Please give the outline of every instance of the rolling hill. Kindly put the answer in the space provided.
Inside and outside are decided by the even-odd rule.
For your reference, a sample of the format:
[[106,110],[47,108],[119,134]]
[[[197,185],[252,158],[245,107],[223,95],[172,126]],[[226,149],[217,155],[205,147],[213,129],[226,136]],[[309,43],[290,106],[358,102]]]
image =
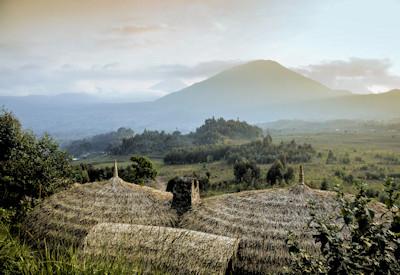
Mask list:
[[30,128],[39,133],[46,131],[62,139],[73,139],[113,130],[122,127],[129,127],[137,131],[145,129],[180,130],[184,132],[192,130],[207,118],[213,116],[245,120],[252,123],[268,122],[283,119],[312,120],[345,119],[359,119],[380,120],[400,118],[400,89],[381,94],[358,95],[340,91],[334,91],[323,85],[288,69],[276,62],[267,60],[257,60],[231,68],[205,80],[163,97],[153,102],[133,103],[102,103],[87,97],[77,100],[75,95],[57,97],[0,97],[0,104],[13,111],[21,120],[26,128]]

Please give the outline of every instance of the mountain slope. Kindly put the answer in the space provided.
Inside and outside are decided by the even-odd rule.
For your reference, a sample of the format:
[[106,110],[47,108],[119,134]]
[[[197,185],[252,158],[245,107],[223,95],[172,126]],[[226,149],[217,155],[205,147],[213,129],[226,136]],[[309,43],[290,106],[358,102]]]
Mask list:
[[222,72],[208,79],[152,102],[132,103],[100,103],[90,98],[64,95],[60,98],[56,97],[28,97],[24,98],[12,97],[0,97],[0,104],[13,111],[21,120],[24,126],[32,129],[38,133],[46,131],[62,139],[76,139],[95,134],[107,132],[123,127],[127,127],[139,131],[144,129],[173,130],[178,129],[183,132],[192,130],[206,119],[213,116],[234,119],[239,118],[254,124],[284,119],[311,120],[346,119],[361,119],[378,120],[400,118],[400,90],[395,90],[382,94],[359,95],[346,93],[342,91],[333,91],[319,83],[294,72],[273,61],[254,61]]
[[246,105],[253,106],[259,104],[293,101],[304,99],[308,100],[326,98],[335,96],[335,92],[323,85],[317,82],[307,78],[284,67],[275,61],[258,60],[247,63],[222,72],[210,78],[162,98],[156,102],[163,104],[177,104],[197,106],[203,104],[234,104],[235,108],[239,105],[242,109]]

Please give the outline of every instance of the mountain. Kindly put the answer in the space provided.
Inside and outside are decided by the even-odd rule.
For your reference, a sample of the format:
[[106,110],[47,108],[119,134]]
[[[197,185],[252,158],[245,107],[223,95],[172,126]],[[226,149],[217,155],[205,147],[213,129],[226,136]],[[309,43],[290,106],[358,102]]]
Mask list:
[[256,60],[224,71],[204,81],[198,83],[174,93],[168,95],[158,100],[159,103],[166,104],[177,104],[192,105],[196,106],[202,103],[207,104],[211,102],[214,104],[233,104],[236,108],[238,104],[242,107],[247,104],[252,107],[256,104],[274,103],[292,101],[296,101],[299,99],[316,99],[327,98],[335,96],[335,92],[323,85],[286,68],[274,61],[266,60]]
[[192,130],[206,119],[213,116],[234,119],[238,118],[253,123],[259,123],[285,119],[310,120],[354,119],[371,120],[386,120],[400,118],[400,89],[381,94],[358,95],[342,91],[334,91],[323,85],[288,69],[276,62],[267,60],[258,60],[231,68],[205,80],[151,102],[133,103],[101,103],[88,96],[66,95],[58,97],[27,97],[23,98],[13,97],[0,97],[0,105],[10,109],[20,118],[24,126],[40,133],[46,131],[61,139],[74,139],[115,130],[121,127],[127,127],[139,131],[144,129],[173,130],[177,129],[183,132]]
[[187,84],[182,81],[178,79],[170,79],[159,82],[149,88],[152,90],[157,90],[169,93],[177,91],[185,88],[186,86],[187,88]]

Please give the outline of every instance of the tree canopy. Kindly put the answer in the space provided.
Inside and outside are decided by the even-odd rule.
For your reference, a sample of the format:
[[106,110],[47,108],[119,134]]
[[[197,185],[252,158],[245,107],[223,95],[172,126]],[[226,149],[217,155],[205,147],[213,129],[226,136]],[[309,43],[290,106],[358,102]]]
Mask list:
[[70,177],[71,169],[69,156],[64,152],[59,149],[58,144],[47,135],[38,138],[30,132],[23,130],[19,122],[12,113],[3,110],[0,115],[0,195],[1,193],[0,207],[20,210],[24,207],[30,207],[34,205],[36,201],[48,196],[52,194],[61,188],[68,186],[71,182]]

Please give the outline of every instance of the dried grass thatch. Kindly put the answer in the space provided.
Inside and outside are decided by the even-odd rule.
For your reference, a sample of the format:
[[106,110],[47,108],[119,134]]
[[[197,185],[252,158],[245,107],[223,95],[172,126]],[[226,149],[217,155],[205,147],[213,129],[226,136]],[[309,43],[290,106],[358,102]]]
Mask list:
[[105,261],[115,257],[123,258],[129,262],[137,263],[145,273],[152,273],[156,271],[161,273],[178,274],[225,274],[230,272],[231,262],[237,253],[238,241],[237,239],[199,232],[182,229],[153,226],[149,226],[126,224],[104,223],[97,225],[90,231],[85,240],[84,251],[85,257],[105,257]]
[[206,199],[199,205],[184,215],[180,226],[189,229],[226,236],[240,239],[238,255],[233,264],[234,269],[242,273],[280,273],[291,258],[284,243],[290,229],[299,236],[301,246],[312,253],[317,253],[317,248],[309,233],[303,231],[309,220],[310,205],[309,200],[315,201],[317,211],[322,215],[333,210],[335,203],[334,193],[313,190],[304,185],[300,185],[290,189],[273,189],[258,191],[250,191],[213,197]]
[[174,226],[177,222],[177,214],[171,207],[172,193],[159,191],[151,188],[125,182],[117,177],[115,177],[108,181],[91,183],[82,185],[78,184],[67,190],[56,194],[48,198],[31,212],[26,223],[26,229],[31,236],[36,240],[41,240],[46,239],[47,241],[69,245],[79,246],[89,231],[94,225],[105,222],[165,226]]

